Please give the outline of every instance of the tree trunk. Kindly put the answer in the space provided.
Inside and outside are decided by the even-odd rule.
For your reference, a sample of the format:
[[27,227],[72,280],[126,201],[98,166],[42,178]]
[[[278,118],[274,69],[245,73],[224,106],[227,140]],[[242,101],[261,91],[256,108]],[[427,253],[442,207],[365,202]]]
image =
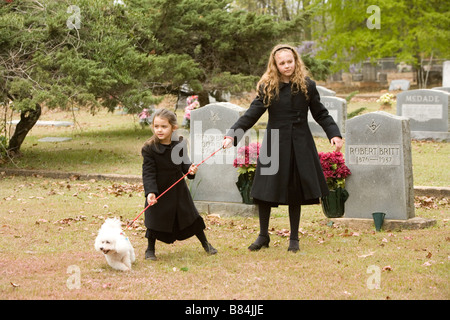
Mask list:
[[41,114],[41,106],[38,104],[36,104],[36,109],[32,110],[21,111],[21,118],[19,122],[16,126],[14,133],[11,138],[9,144],[8,151],[10,155],[15,156],[20,155],[20,148],[27,134],[31,130],[38,120]]
[[209,100],[209,92],[206,90],[202,90],[198,95],[198,100],[201,107],[202,107],[210,103]]

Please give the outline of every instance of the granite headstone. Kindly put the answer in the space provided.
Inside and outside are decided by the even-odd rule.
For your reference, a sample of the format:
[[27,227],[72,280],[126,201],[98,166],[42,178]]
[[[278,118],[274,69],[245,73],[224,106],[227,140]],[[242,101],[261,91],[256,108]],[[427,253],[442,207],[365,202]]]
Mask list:
[[442,86],[444,87],[450,87],[450,60],[448,60],[443,63]]
[[439,133],[442,133],[441,136],[448,136],[449,113],[448,110],[450,99],[450,94],[442,90],[423,89],[402,92],[397,95],[397,115],[406,117],[410,119],[410,126],[412,134],[412,138],[423,138],[438,139]]
[[345,205],[345,218],[357,218],[372,219],[372,212],[384,212],[386,215],[385,219],[393,219],[406,220],[415,216],[414,193],[409,122],[406,118],[379,111],[355,117],[346,122],[346,143],[345,150],[346,164],[352,173],[346,180],[346,188],[350,195]]
[[317,91],[318,89],[319,94],[321,97],[328,96],[336,96],[336,92],[332,90],[331,90],[319,85],[316,85]]
[[[345,133],[345,123],[347,116],[347,105],[346,100],[338,97],[328,96],[321,96],[320,100],[324,106],[328,109],[329,113],[332,117],[340,129],[341,133]],[[320,126],[320,125],[316,123],[310,111],[308,111],[308,124],[313,135],[313,136],[326,137],[324,130]]]
[[[221,147],[225,134],[238,119],[246,110],[236,105],[229,103],[220,102],[207,105],[191,112],[190,141],[190,155],[192,163],[199,163],[219,148]],[[231,148],[220,151],[204,163],[199,169],[194,180],[191,183],[191,192],[194,200],[231,202],[242,202],[242,198],[236,185],[238,178],[237,169],[233,166],[233,162],[237,155],[237,149],[247,140],[243,138],[237,148]]]

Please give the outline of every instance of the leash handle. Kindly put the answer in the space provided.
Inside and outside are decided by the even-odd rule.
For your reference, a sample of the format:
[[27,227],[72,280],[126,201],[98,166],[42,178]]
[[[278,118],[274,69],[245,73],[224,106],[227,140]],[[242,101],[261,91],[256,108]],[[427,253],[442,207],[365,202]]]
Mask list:
[[[162,193],[152,202],[140,212],[140,214],[135,218],[127,225],[125,229],[127,229],[132,226],[132,225],[148,208],[156,203],[158,199],[162,196],[182,180],[189,174],[192,172],[190,170],[185,174],[168,188]],[[221,147],[215,151],[210,155],[204,159],[198,164],[195,166],[197,167],[204,163],[218,152],[224,148],[222,147]]]

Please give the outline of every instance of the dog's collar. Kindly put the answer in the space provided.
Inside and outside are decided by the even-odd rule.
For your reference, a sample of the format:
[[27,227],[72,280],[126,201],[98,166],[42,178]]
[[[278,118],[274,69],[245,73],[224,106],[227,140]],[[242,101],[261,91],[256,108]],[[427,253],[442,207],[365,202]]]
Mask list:
[[125,236],[125,239],[129,241],[128,237],[126,236],[124,232],[120,232],[120,236],[121,234],[124,238]]

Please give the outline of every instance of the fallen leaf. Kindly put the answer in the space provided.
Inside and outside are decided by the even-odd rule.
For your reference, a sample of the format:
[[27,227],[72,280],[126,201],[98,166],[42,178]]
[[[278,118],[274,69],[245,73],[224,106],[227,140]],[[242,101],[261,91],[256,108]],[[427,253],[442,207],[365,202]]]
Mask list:
[[432,253],[430,252],[428,252],[427,256],[425,257],[429,259],[430,257],[431,259]]
[[10,283],[14,289],[15,288],[16,288],[20,286],[21,285],[11,282]]
[[290,231],[287,229],[280,229],[282,230],[278,230],[277,229],[276,234],[283,237],[287,237],[290,236]]
[[394,269],[389,265],[388,265],[384,267],[383,266],[382,271],[391,271]]

